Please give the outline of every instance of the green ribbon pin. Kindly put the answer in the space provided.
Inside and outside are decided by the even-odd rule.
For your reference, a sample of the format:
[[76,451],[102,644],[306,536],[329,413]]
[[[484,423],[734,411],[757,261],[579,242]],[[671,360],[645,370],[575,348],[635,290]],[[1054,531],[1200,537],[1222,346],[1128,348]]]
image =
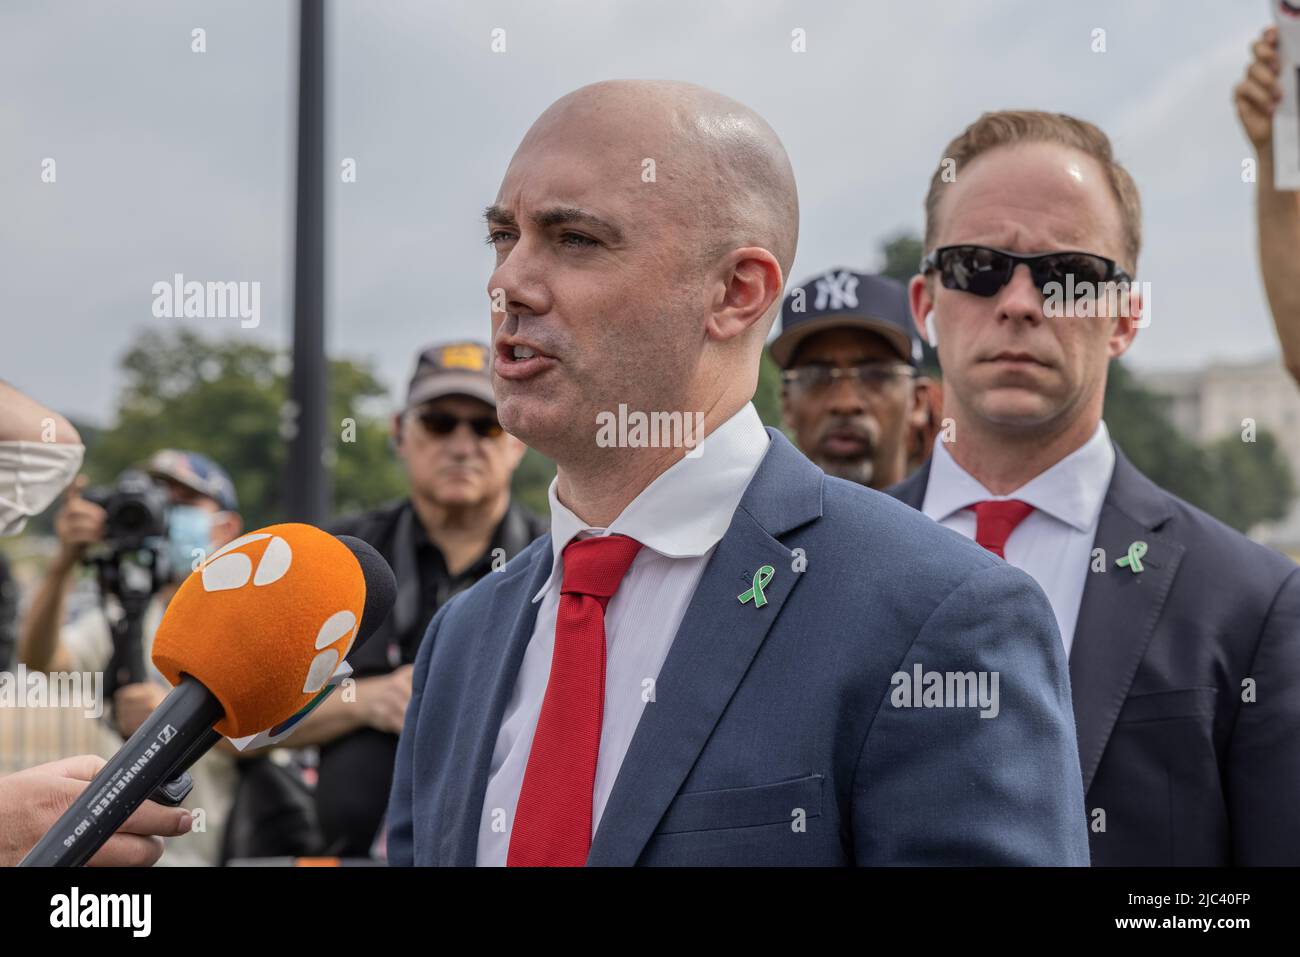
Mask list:
[[1130,545],[1126,556],[1116,560],[1116,565],[1120,567],[1128,566],[1133,573],[1138,573],[1144,570],[1141,559],[1147,552],[1149,546],[1143,541],[1135,541]]
[[774,568],[770,565],[762,565],[753,577],[753,584],[751,589],[738,596],[739,601],[743,604],[754,600],[756,609],[766,604],[767,600],[763,591],[764,587],[768,585],[774,575]]

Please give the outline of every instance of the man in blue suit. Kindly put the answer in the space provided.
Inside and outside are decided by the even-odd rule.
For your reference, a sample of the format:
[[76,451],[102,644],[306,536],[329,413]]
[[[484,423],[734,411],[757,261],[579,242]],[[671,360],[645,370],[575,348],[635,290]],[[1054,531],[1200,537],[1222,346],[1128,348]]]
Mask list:
[[1066,664],[1049,603],[1031,578],[883,494],[823,474],[774,430],[764,430],[751,403],[761,355],[795,251],[799,213],[793,175],[781,142],[760,117],[727,97],[680,82],[613,81],[582,88],[550,106],[525,136],[485,217],[497,264],[492,276],[495,387],[501,424],[558,463],[550,494],[551,532],[443,608],[431,623],[418,655],[389,807],[388,856],[397,865],[634,865],[1087,864],[1087,838]]

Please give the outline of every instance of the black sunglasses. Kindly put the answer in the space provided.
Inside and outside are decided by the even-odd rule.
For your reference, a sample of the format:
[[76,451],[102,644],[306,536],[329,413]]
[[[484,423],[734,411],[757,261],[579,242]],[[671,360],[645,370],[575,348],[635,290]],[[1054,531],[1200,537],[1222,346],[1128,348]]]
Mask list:
[[479,438],[497,438],[503,433],[503,429],[496,417],[486,416],[463,418],[448,413],[430,410],[416,413],[418,419],[428,432],[437,436],[448,436],[463,422],[468,425]]
[[1033,282],[1046,297],[1048,284],[1059,283],[1061,296],[1073,288],[1086,288],[1085,284],[1095,287],[1105,283],[1129,283],[1133,280],[1114,260],[1095,254],[1076,251],[1067,251],[1030,255],[1022,255],[985,246],[968,244],[942,247],[933,251],[922,260],[920,268],[923,275],[933,269],[939,273],[944,287],[991,298],[1010,281],[1016,267],[1024,263],[1029,269]]

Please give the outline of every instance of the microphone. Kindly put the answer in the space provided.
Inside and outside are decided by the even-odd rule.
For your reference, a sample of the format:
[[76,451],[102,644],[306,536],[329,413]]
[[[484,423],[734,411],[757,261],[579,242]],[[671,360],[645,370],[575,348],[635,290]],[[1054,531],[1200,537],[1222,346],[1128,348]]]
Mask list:
[[333,688],[328,682],[350,651],[379,627],[393,605],[397,587],[390,567],[369,545],[349,536],[336,537],[310,525],[281,523],[244,535],[218,550],[182,584],[168,606],[153,643],[153,663],[175,687],[18,866],[82,866],[161,783],[181,773],[223,735],[237,739],[269,729],[290,727]]
[[[395,602],[396,587],[395,576],[385,560],[367,543],[353,536],[339,535],[338,539],[348,546],[361,566],[367,583],[366,598],[360,627],[351,651],[355,651],[371,637],[390,612]],[[223,735],[211,728],[202,733],[187,752],[176,762],[164,782],[150,797],[153,801],[171,806],[179,806],[192,790],[192,781],[185,773],[201,757],[219,742]],[[292,734],[292,729],[332,691],[332,687],[323,690],[305,707],[283,724],[270,730],[270,734],[278,741]]]

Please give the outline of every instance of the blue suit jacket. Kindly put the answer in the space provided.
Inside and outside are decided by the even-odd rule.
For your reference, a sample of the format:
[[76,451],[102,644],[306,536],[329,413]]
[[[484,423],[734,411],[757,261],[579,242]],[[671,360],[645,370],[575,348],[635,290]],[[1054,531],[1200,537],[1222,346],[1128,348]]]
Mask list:
[[[1082,596],[1069,665],[1090,827],[1091,857],[1095,865],[1295,865],[1300,863],[1300,568],[1288,558],[1255,543],[1149,481],[1117,448],[1114,472],[1104,500],[1094,546],[1105,551],[1105,573],[1090,573]],[[889,493],[919,510],[924,503],[930,462]],[[1137,540],[1147,543],[1140,573],[1114,565]]]
[[[635,733],[590,847],[588,865],[1088,864],[1088,837],[1065,656],[1048,600],[1030,577],[888,496],[825,475],[770,428],[771,445],[704,571]],[[530,601],[550,573],[552,554],[549,534],[445,606],[434,618],[419,650],[389,805],[388,859],[395,865],[473,865],[491,756],[539,606]],[[902,708],[900,671],[910,677],[916,664],[924,671],[999,673],[997,717],[982,718],[978,707]],[[764,563],[775,568],[762,609],[738,600]]]

